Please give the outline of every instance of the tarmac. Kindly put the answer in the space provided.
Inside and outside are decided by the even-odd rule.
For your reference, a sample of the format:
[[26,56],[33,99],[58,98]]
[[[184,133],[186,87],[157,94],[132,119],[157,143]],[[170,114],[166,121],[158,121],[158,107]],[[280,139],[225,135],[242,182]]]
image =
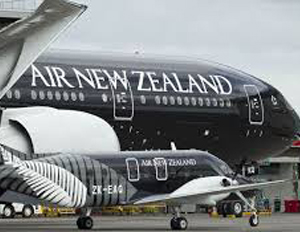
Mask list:
[[[261,216],[259,227],[251,228],[248,222],[248,217],[238,218],[211,218],[205,214],[190,214],[185,216],[189,222],[189,226],[187,231],[216,232],[224,231],[229,232],[300,232],[300,214],[290,214],[278,213],[271,216]],[[169,222],[172,215],[164,215],[162,216],[97,216],[93,217],[94,221],[94,226],[92,231],[144,231],[150,232],[153,231],[171,231],[169,227]],[[12,232],[16,231],[29,232],[47,231],[48,232],[60,232],[77,231],[76,223],[77,217],[49,218],[38,218],[24,219],[19,217],[14,219],[0,219],[0,231]]]

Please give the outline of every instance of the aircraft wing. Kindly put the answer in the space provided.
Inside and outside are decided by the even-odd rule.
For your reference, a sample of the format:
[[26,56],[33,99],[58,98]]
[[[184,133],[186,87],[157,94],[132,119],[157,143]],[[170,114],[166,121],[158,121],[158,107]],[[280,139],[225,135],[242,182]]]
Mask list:
[[[181,199],[185,199],[197,197],[203,197],[211,195],[215,195],[228,193],[232,193],[236,192],[243,191],[258,189],[267,188],[271,186],[285,183],[291,180],[279,180],[260,183],[247,184],[230,186],[225,187],[221,186],[218,188],[211,189],[205,188],[197,188],[196,183],[194,183],[198,180],[196,179],[185,184],[192,188],[185,188],[185,190],[191,190],[189,191],[181,191],[181,189],[180,188],[169,194],[165,194],[157,195],[146,197],[135,202],[134,204],[145,204],[159,202],[165,202],[180,201]],[[195,184],[195,188],[191,187]]]
[[62,0],[45,0],[34,13],[34,14],[24,19],[18,21],[1,30],[0,33],[0,100],[4,95],[14,84],[26,70],[50,44],[67,28],[85,11],[86,6],[76,4]]

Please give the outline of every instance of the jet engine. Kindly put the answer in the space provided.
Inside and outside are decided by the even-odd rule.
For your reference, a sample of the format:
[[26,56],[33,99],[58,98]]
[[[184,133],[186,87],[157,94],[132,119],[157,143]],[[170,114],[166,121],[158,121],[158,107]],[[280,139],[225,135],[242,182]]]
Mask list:
[[100,152],[113,151],[120,151],[120,146],[119,141],[117,136],[113,129],[107,122],[100,118],[90,114],[82,112],[70,110],[61,110],[48,107],[30,107],[26,108],[5,109],[2,111],[0,130],[0,142],[5,145],[26,153],[66,153],[95,154]]

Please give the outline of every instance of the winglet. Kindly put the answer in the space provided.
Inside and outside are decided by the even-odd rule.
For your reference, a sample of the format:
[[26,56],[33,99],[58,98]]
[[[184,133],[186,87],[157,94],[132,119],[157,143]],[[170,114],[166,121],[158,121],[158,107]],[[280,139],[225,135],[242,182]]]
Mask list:
[[34,13],[34,14],[22,20],[20,20],[8,26],[0,31],[0,100],[4,95],[15,83],[26,70],[38,57],[41,53],[47,49],[49,45],[85,11],[87,7],[86,6],[73,3],[63,0],[45,0]]

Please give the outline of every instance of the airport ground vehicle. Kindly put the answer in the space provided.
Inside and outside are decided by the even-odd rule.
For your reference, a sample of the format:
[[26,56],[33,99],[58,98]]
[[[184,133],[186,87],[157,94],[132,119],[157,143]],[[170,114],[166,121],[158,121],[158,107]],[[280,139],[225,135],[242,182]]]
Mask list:
[[0,215],[4,218],[13,218],[18,214],[22,215],[22,217],[27,218],[29,218],[38,213],[38,211],[39,207],[28,204],[14,203],[2,203],[4,204],[0,204]]

